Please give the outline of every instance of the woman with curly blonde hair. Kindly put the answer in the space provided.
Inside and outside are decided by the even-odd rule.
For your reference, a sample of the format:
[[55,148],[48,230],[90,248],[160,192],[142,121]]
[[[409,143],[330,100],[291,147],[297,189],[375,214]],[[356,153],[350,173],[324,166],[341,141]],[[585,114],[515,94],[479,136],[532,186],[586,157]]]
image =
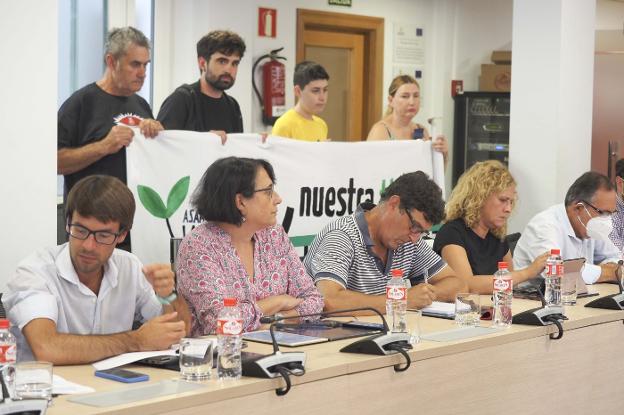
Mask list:
[[491,160],[477,163],[461,176],[446,205],[446,222],[435,237],[434,249],[469,286],[471,292],[487,294],[492,292],[493,273],[497,270],[498,261],[506,261],[515,284],[534,278],[543,270],[548,253],[541,255],[527,268],[514,271],[511,252],[505,238],[508,219],[514,207],[516,199],[516,183],[507,168],[500,161]]

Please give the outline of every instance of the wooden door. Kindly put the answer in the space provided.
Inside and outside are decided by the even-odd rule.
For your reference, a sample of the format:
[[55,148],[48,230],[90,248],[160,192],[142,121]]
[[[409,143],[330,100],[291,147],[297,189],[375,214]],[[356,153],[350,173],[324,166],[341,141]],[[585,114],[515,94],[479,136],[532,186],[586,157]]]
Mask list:
[[611,159],[613,167],[617,159],[624,157],[624,119],[621,108],[624,101],[624,82],[622,81],[624,72],[624,35],[618,31],[596,31],[596,47],[594,73],[594,92],[591,158],[591,169],[604,174],[615,173],[607,170],[609,155],[608,146],[612,141],[617,147]]
[[314,61],[322,65],[330,75],[328,101],[324,111],[320,116],[328,123],[329,138],[338,141],[359,141],[368,133],[363,131],[362,121],[363,109],[362,94],[364,87],[363,79],[364,63],[364,35],[354,33],[333,33],[313,30],[309,30],[304,33],[305,55],[304,59]]
[[328,124],[328,137],[337,141],[357,141],[364,140],[373,124],[382,117],[383,47],[383,34],[384,20],[380,18],[347,14],[297,9],[297,63],[306,60],[313,60],[324,66],[330,75],[328,105],[321,116]]

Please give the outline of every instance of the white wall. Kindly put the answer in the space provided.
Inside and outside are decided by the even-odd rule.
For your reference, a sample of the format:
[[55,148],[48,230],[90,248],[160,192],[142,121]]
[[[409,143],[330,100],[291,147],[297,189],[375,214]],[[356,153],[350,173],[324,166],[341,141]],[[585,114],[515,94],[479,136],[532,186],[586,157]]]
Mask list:
[[545,3],[540,0],[525,0],[514,4],[514,39],[512,71],[512,92],[510,134],[510,169],[518,183],[520,198],[517,211],[511,221],[510,231],[521,231],[533,215],[551,205],[563,202],[566,191],[575,179],[590,168],[593,85],[595,6],[594,0],[578,0],[573,3],[566,0],[553,0]]
[[0,66],[0,77],[3,81],[0,105],[0,123],[3,129],[0,169],[0,193],[3,198],[0,209],[0,228],[2,232],[0,247],[0,290],[4,292],[7,279],[12,275],[18,262],[36,248],[56,244],[56,120],[57,98],[57,1],[22,0],[18,2],[4,1],[0,3],[0,56],[4,57],[6,63]]

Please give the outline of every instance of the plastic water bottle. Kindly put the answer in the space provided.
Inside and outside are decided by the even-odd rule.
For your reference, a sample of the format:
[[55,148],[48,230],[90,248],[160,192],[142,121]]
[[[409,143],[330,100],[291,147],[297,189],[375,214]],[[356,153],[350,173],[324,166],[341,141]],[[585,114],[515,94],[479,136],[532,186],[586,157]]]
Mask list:
[[508,270],[508,264],[505,262],[498,262],[498,271],[494,273],[493,288],[494,314],[493,320],[496,327],[509,327],[512,323],[512,304],[513,294],[512,290],[513,286],[512,276]]
[[403,272],[399,269],[391,270],[391,277],[386,286],[386,314],[391,320],[391,332],[407,332],[406,314],[407,310],[407,291],[406,282],[403,278]]
[[12,333],[9,331],[10,327],[10,322],[6,319],[0,319],[0,370],[7,386],[10,390],[13,383],[14,366],[16,362],[17,349],[16,344],[16,340]]
[[225,298],[223,308],[218,315],[217,324],[218,357],[217,362],[217,373],[219,379],[240,379],[242,373],[241,360],[242,331],[243,325],[242,317],[235,298]]
[[545,291],[544,295],[546,304],[547,307],[558,306],[562,306],[561,287],[561,280],[564,270],[563,261],[560,254],[560,249],[551,249],[549,257],[546,262],[545,273]]

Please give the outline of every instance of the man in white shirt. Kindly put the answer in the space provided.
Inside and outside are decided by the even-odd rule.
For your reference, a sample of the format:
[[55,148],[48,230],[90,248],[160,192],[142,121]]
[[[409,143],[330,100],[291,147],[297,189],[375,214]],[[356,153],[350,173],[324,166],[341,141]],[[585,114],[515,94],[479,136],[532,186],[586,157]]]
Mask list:
[[612,216],[612,221],[613,229],[610,235],[611,240],[617,248],[621,251],[624,249],[624,159],[620,159],[616,162],[615,169],[615,179],[617,196],[616,211]]
[[[165,349],[179,342],[190,327],[190,315],[184,299],[175,295],[174,275],[169,264],[154,264],[143,266],[135,255],[115,248],[126,236],[132,225],[135,209],[134,197],[125,184],[115,177],[96,175],[83,178],[69,192],[66,207],[67,229],[69,242],[59,246],[38,251],[21,262],[8,284],[8,291],[2,299],[18,343],[18,360],[46,360],[56,365],[89,363],[127,352]],[[144,323],[139,329],[132,330],[134,320]]]
[[611,228],[611,215],[616,211],[616,195],[613,185],[605,175],[588,171],[578,178],[569,189],[565,198],[565,203],[553,206],[539,213],[530,220],[516,246],[514,253],[514,268],[523,268],[529,265],[538,255],[553,248],[559,248],[563,259],[585,258],[586,262],[582,275],[585,282],[589,284],[614,280],[620,253],[609,239]]

